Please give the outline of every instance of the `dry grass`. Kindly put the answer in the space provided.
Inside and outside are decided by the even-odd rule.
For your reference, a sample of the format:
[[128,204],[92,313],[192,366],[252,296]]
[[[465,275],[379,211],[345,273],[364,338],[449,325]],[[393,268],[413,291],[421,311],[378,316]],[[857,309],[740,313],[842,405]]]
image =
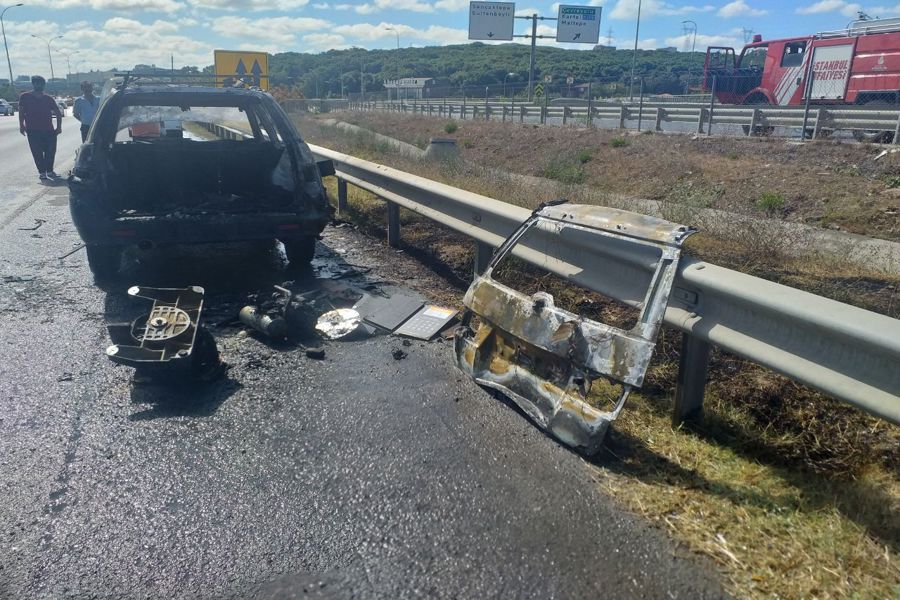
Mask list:
[[[643,390],[632,399],[610,434],[606,451],[593,461],[603,488],[630,509],[656,523],[693,550],[710,556],[719,564],[732,594],[750,598],[900,598],[900,429],[718,350],[712,357],[704,420],[694,426],[672,429],[670,415],[679,355],[679,334],[664,329]],[[692,239],[690,253],[847,301],[897,316],[896,280],[828,259],[794,261],[754,247],[767,242],[759,237],[737,242],[703,234]],[[413,214],[402,211],[404,249],[444,276],[450,291],[433,291],[442,302],[457,305],[471,273],[473,257],[471,242]],[[485,169],[477,172],[459,165],[441,168],[392,157],[373,145],[353,147],[354,140],[337,139],[331,130],[313,136],[306,127],[305,134],[317,142],[527,207],[546,197],[547,189],[537,192]],[[522,288],[538,284],[578,311],[611,321],[618,314],[614,304],[598,302],[595,296],[522,270],[518,283]],[[372,235],[384,237],[385,210],[383,202],[351,186],[348,218]],[[553,183],[560,195],[565,195],[566,186]]]

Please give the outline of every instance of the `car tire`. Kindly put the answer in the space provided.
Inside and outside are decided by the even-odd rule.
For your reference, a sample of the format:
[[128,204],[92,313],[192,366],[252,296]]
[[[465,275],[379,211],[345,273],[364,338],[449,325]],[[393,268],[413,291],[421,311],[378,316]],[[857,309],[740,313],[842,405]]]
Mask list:
[[118,273],[121,261],[122,252],[122,248],[115,246],[87,245],[86,248],[88,264],[96,283],[103,283],[111,281]]
[[295,268],[308,266],[315,253],[315,243],[316,241],[314,237],[297,238],[281,240],[284,246],[286,255],[288,259],[290,267]]

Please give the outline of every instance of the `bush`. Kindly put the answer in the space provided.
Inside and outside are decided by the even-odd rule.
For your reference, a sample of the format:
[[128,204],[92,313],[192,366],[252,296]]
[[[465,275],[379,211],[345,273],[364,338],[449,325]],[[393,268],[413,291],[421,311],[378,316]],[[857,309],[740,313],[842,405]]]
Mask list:
[[582,149],[578,154],[577,158],[579,163],[584,164],[590,161],[592,157],[592,151],[589,149]]
[[615,148],[626,147],[630,145],[629,141],[623,137],[615,137],[610,140],[610,145]]
[[785,199],[780,193],[774,192],[766,192],[757,200],[757,207],[770,215],[783,210],[785,205]]
[[543,169],[542,176],[546,178],[555,180],[565,184],[582,184],[585,180],[585,174],[579,157],[575,158],[571,156],[565,157],[557,156],[551,159]]
[[885,182],[888,189],[893,189],[900,188],[900,175],[894,175],[896,176],[891,176],[887,178]]
[[466,149],[470,149],[474,147],[475,145],[473,141],[470,139],[466,138],[461,140],[462,146],[462,147]]
[[456,132],[458,129],[458,124],[452,121],[447,123],[446,123],[444,127],[444,131],[448,134],[452,134]]

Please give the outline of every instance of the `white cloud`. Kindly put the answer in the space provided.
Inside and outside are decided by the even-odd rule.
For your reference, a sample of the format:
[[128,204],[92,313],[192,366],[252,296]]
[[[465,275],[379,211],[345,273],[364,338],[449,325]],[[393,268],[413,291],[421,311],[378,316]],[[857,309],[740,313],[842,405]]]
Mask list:
[[740,16],[749,16],[753,17],[766,15],[769,11],[754,8],[748,5],[745,0],[735,0],[721,7],[717,13],[719,17],[730,18]]
[[536,8],[524,8],[515,10],[515,16],[525,16],[529,17],[534,14],[543,15],[543,10]]
[[[744,45],[742,39],[733,34],[707,35],[698,34],[696,37],[696,50],[702,51],[709,46],[719,46],[739,48]],[[679,36],[666,38],[664,41],[664,46],[689,49],[693,46],[694,40],[693,34]]]
[[305,34],[302,38],[302,51],[308,52],[347,48],[348,46],[344,37],[338,34],[324,33]]
[[[307,5],[310,0],[185,0],[194,7],[220,10],[235,11],[270,11],[277,10],[286,11],[301,8]],[[128,1],[126,0],[115,0],[118,1]]]
[[438,9],[453,12],[469,8],[469,0],[439,0],[433,5]]
[[419,29],[403,24],[395,24],[383,22],[377,24],[363,23],[339,25],[332,28],[332,32],[353,40],[373,42],[393,38],[399,33],[402,44],[405,39],[407,46],[411,40],[420,40],[432,44],[445,45],[467,43],[468,34],[467,30],[432,25],[424,29]]
[[303,17],[273,17],[254,20],[243,17],[233,16],[223,16],[214,20],[212,24],[212,30],[223,36],[238,39],[249,39],[289,46],[295,42],[295,35],[299,33],[320,31],[330,28],[332,24],[328,21],[320,19]]
[[[864,9],[861,4],[842,0],[821,0],[810,5],[800,7],[795,11],[799,14],[820,14],[834,12],[838,12],[842,15],[848,17],[856,17],[858,12]],[[890,8],[879,7],[868,9],[867,12],[880,13],[895,13],[900,12],[900,5]]]
[[46,47],[43,42],[32,38],[31,33],[46,38],[64,34],[63,38],[52,43],[54,72],[57,77],[64,76],[69,66],[62,55],[68,53],[72,54],[69,63],[73,71],[94,69],[129,68],[136,64],[150,64],[169,65],[170,56],[174,53],[176,67],[184,65],[205,66],[211,63],[212,50],[210,46],[191,37],[177,34],[178,24],[162,21],[145,24],[133,19],[114,17],[107,20],[100,26],[77,23],[78,27],[60,28],[59,24],[47,21],[6,22],[6,30],[12,62],[15,74],[36,74],[49,75]]
[[323,3],[315,3],[311,5],[311,7],[317,10],[326,10],[330,8],[330,4],[326,2],[321,2]]
[[65,9],[74,8],[81,9],[90,8],[96,10],[131,12],[139,11],[162,12],[172,13],[184,8],[185,4],[176,0],[29,0],[27,6],[42,6],[55,9]]
[[[706,12],[714,11],[716,7],[711,5],[693,6],[695,5],[676,6],[668,2],[661,0],[642,0],[641,12],[642,18],[660,15],[663,16],[672,16],[683,15],[691,13]],[[610,18],[616,19],[629,20],[637,19],[638,6],[639,0],[618,0],[615,6],[610,13]]]

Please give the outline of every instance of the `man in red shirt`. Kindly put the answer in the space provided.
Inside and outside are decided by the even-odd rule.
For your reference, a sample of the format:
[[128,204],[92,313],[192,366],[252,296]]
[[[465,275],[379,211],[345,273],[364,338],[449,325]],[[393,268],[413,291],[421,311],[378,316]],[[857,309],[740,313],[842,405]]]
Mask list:
[[[52,181],[59,177],[53,170],[57,143],[57,137],[61,132],[62,114],[56,102],[51,96],[44,94],[45,78],[36,75],[31,78],[33,91],[21,93],[19,101],[19,113],[20,131],[23,136],[27,136],[28,141],[41,181]],[[57,123],[55,129],[51,121],[54,115]]]

